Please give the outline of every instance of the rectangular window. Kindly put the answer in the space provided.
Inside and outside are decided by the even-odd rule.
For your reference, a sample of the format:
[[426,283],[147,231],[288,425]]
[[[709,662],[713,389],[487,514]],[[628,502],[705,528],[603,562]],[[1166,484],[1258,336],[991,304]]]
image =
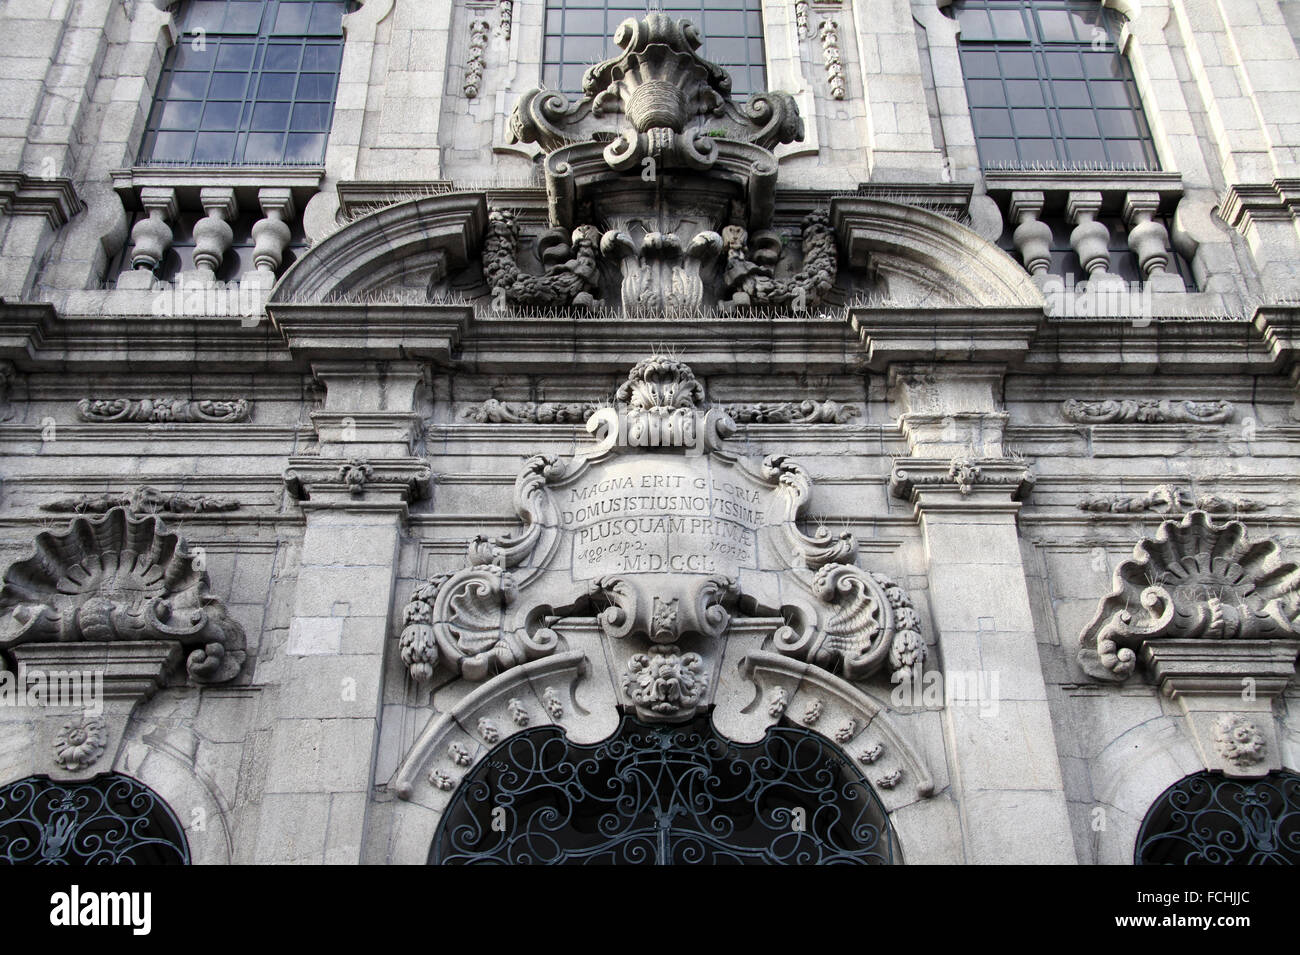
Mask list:
[[1119,23],[1116,14],[1093,0],[956,0],[949,9],[960,27],[959,50],[981,163],[985,168],[1039,165],[1054,168],[1159,169],[1158,160],[1133,73],[1118,48]]
[[[625,0],[546,0],[542,77],[545,87],[580,97],[585,70],[617,55],[619,51],[611,37],[624,19],[639,19],[646,14],[646,5]],[[699,55],[724,67],[731,74],[734,98],[744,100],[752,93],[766,90],[765,60],[760,0],[665,0],[655,8],[674,19],[686,19],[700,28],[704,40]]]
[[143,164],[321,164],[332,115],[342,51],[342,18],[349,8],[349,0],[191,0],[181,6],[177,42],[167,57],[139,158]]

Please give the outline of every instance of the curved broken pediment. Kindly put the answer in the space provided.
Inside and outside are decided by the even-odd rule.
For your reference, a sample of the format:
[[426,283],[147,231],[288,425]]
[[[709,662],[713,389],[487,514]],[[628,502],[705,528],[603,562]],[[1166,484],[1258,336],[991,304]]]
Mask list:
[[871,271],[886,287],[889,297],[896,300],[923,299],[932,304],[1043,308],[1044,297],[1022,266],[998,246],[952,219],[918,206],[869,197],[840,197],[831,202],[831,222],[850,268]]
[[452,193],[408,199],[373,211],[345,225],[310,248],[284,274],[271,294],[270,303],[325,302],[347,298],[357,299],[381,291],[402,288],[428,289],[442,281],[449,273],[467,266],[479,253],[487,226],[487,204],[483,193]]

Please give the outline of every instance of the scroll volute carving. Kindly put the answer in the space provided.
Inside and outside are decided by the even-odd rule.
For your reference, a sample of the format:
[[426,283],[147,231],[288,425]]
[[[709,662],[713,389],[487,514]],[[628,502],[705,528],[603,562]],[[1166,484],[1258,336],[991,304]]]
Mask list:
[[185,653],[187,673],[197,683],[218,683],[234,678],[244,662],[246,638],[242,627],[229,615],[223,603],[209,592],[209,580],[201,559],[155,516],[139,517],[118,506],[99,518],[76,517],[65,531],[40,533],[35,540],[35,555],[9,566],[0,589],[0,650],[36,643],[99,643],[123,641],[177,642]]
[[1080,663],[1090,676],[1109,681],[1123,681],[1133,674],[1141,648],[1149,641],[1185,639],[1227,641],[1252,641],[1300,638],[1300,566],[1285,560],[1274,540],[1249,541],[1242,522],[1214,523],[1205,511],[1194,510],[1178,522],[1164,521],[1154,537],[1140,541],[1132,556],[1115,570],[1113,592],[1102,600],[1096,615],[1081,635]]

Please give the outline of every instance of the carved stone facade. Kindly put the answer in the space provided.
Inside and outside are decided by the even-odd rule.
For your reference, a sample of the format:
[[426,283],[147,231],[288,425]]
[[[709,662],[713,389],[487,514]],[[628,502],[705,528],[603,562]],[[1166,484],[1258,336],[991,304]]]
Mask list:
[[[165,3],[9,4],[0,21],[15,47],[35,51],[2,78],[13,116],[42,116],[30,130],[0,124],[0,450],[6,463],[0,510],[0,690],[21,684],[31,706],[0,706],[0,787],[35,775],[66,783],[122,772],[207,823],[185,831],[196,862],[422,863],[476,776],[529,734],[562,734],[577,748],[608,741],[627,718],[659,740],[702,719],[742,749],[782,731],[816,737],[870,790],[905,863],[1127,863],[1148,807],[1177,780],[1205,771],[1249,781],[1300,768],[1300,706],[1293,678],[1300,647],[1300,363],[1300,245],[1294,216],[1300,129],[1275,116],[1300,90],[1227,95],[1286,84],[1300,61],[1275,1],[1252,4],[1277,43],[1258,45],[1231,3],[1191,17],[1183,0],[1124,4],[1127,44],[1163,169],[980,169],[950,4],[764,0],[758,7],[770,89],[739,96],[697,25],[655,13],[621,23],[570,94],[542,86],[543,0],[362,0],[345,16],[341,77],[321,167],[133,166],[175,22]],[[1141,282],[1106,311],[1096,296],[1114,284],[1121,223]],[[43,673],[85,674],[98,705],[34,693]],[[193,259],[193,299],[161,280],[179,250]],[[1062,268],[1097,285],[1076,301],[1052,286]],[[1210,59],[1236,78],[1199,82]]]

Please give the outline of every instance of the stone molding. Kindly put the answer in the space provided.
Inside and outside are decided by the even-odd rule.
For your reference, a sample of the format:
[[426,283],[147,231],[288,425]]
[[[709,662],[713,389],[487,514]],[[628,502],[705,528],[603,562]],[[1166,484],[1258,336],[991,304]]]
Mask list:
[[72,180],[60,177],[38,177],[15,171],[0,171],[0,215],[19,216],[44,216],[52,228],[60,228],[75,216],[84,206],[75,189]]

